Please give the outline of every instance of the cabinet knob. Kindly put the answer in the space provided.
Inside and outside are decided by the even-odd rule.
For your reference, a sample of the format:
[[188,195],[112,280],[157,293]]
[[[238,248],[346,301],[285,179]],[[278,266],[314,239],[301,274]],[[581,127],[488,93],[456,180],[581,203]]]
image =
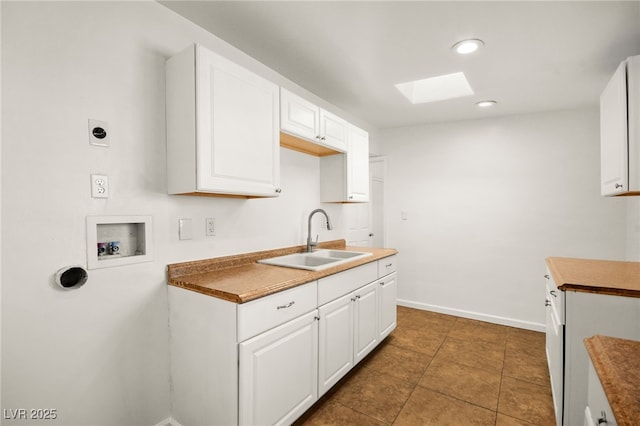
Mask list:
[[553,297],[557,297],[556,291],[555,290],[551,290],[550,293]]
[[544,277],[545,279],[549,279],[551,277],[547,274],[545,274]]
[[[615,188],[621,188],[625,185],[621,184],[616,183],[615,186]],[[606,420],[605,421],[606,423]]]
[[281,193],[282,191],[282,189],[280,188],[276,188],[275,191],[277,193]]
[[373,237],[374,235],[375,234],[371,233],[370,232],[369,237]]
[[551,301],[548,299],[546,299],[545,302],[545,307],[547,307],[551,305]]
[[327,138],[323,136],[319,139],[322,141],[325,141],[326,139]]

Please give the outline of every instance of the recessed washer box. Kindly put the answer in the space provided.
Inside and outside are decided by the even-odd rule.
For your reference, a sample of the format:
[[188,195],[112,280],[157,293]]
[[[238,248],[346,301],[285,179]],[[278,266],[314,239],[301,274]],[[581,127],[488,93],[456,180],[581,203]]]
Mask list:
[[153,261],[152,238],[152,216],[87,216],[87,263],[88,269],[96,269]]

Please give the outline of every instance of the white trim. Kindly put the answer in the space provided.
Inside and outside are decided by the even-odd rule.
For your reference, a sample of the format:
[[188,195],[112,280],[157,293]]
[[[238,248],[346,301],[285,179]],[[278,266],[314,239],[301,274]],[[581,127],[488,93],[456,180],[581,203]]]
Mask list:
[[515,319],[480,313],[445,307],[399,299],[397,301],[398,305],[418,309],[430,311],[467,318],[508,326],[540,332],[545,332],[546,328],[545,324],[519,320]]
[[169,417],[156,424],[153,426],[183,426],[171,417]]

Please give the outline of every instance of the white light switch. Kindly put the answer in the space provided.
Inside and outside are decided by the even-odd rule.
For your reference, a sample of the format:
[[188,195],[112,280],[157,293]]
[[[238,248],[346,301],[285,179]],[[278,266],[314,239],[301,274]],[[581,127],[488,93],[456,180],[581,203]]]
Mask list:
[[193,238],[192,227],[192,219],[179,219],[179,239],[182,240],[189,240]]

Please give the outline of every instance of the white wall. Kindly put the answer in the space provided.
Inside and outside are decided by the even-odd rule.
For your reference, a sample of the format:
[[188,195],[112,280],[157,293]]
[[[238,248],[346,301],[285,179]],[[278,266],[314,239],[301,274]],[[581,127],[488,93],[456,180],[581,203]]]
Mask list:
[[[58,419],[37,424],[86,425],[154,425],[170,416],[167,300],[165,266],[170,263],[301,244],[306,238],[306,215],[319,205],[319,160],[283,149],[281,155],[283,195],[279,199],[253,200],[166,196],[165,176],[164,60],[196,41],[283,85],[296,86],[225,43],[154,2],[2,2],[2,10],[2,350],[2,409],[56,408]],[[89,271],[89,282],[77,291],[57,290],[52,283],[54,273],[61,267],[75,264],[86,265],[85,222],[87,215],[118,215],[153,214],[155,258],[151,263]],[[89,117],[110,122],[112,146],[107,149],[88,145],[86,124]],[[104,200],[90,198],[89,174],[102,172],[110,177],[111,198]],[[337,230],[320,232],[320,240],[345,238],[341,205],[325,205]],[[178,218],[193,218],[195,237],[192,241],[178,241]],[[204,237],[204,217],[216,217],[217,236]],[[2,424],[28,424],[24,420],[6,421]]]
[[636,196],[632,197],[628,197],[625,201],[627,205],[627,228],[626,251],[626,260],[633,261],[640,261],[640,197]]
[[[588,109],[518,116],[387,130],[382,132],[388,163],[388,206],[389,246],[400,249],[399,297],[404,304],[535,329],[540,329],[544,321],[544,260],[548,255],[625,260],[626,199],[600,197],[599,189],[599,117],[597,109]],[[409,219],[401,220],[401,211],[406,211]]]

